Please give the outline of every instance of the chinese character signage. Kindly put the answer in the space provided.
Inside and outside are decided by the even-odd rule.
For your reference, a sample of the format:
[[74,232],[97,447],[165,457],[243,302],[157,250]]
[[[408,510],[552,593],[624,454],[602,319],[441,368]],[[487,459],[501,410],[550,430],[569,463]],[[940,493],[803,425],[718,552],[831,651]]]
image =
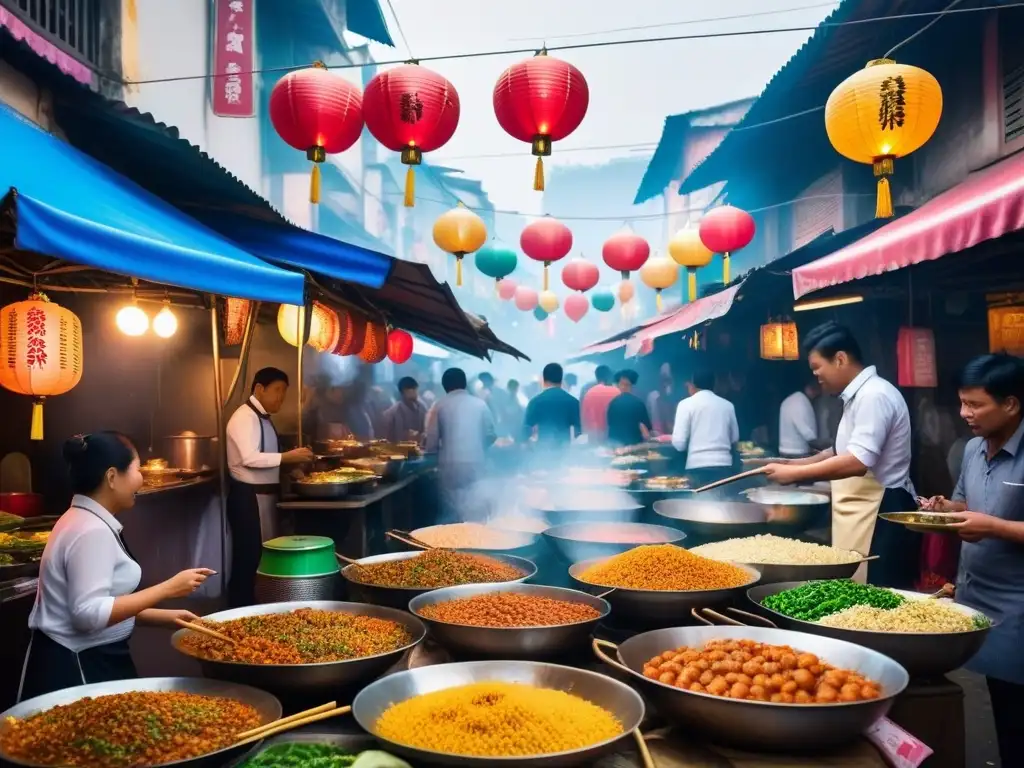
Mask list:
[[989,308],[988,313],[989,341],[990,352],[1005,352],[1012,355],[1020,356],[1024,355],[1024,306],[1009,306],[1005,307]]
[[899,329],[897,347],[898,386],[904,387],[933,388],[938,385],[936,356],[934,332],[929,328],[903,327]]
[[255,60],[254,50],[255,40],[254,8],[256,0],[215,0],[215,21],[213,51],[212,107],[214,114],[224,117],[251,117],[255,115],[254,76]]

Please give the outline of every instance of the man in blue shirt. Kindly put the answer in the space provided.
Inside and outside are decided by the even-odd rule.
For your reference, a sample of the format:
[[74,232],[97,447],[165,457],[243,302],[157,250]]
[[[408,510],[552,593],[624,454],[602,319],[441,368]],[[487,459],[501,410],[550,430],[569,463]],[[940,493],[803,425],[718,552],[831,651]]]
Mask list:
[[966,665],[968,669],[986,675],[1003,766],[1024,766],[1024,743],[1017,732],[1024,710],[1024,577],[1024,422],[1021,411],[1024,400],[1024,360],[1004,354],[991,354],[978,357],[965,367],[960,384],[961,415],[976,436],[965,447],[961,473],[951,501],[938,496],[922,501],[923,508],[956,514],[965,520],[955,524],[963,541],[956,591],[957,600],[978,609],[997,620],[980,652]]
[[580,414],[580,405],[577,399],[562,388],[563,370],[559,364],[552,363],[545,366],[542,373],[543,391],[528,402],[524,419],[524,440],[529,441],[535,436],[539,443],[554,446],[566,445],[581,433]]

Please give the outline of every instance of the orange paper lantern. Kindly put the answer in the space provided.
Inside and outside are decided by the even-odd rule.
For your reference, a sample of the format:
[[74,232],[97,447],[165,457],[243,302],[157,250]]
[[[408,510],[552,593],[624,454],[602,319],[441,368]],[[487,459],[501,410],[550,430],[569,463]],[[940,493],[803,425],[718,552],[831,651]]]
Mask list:
[[767,360],[798,360],[800,356],[798,331],[795,322],[770,322],[761,326],[760,333],[760,358]]
[[46,397],[64,394],[80,383],[83,372],[83,342],[81,321],[73,312],[52,302],[42,293],[33,293],[27,300],[4,307],[0,312],[0,386],[15,393],[32,397],[31,440],[43,440],[43,401]]
[[362,350],[365,343],[367,320],[363,315],[349,311],[341,311],[339,315],[339,336],[338,343],[331,352],[336,355],[343,356],[358,355]]
[[245,330],[248,324],[253,308],[253,302],[248,299],[225,298],[224,325],[224,342],[226,346],[234,346],[242,343]]
[[385,325],[367,321],[363,348],[359,354],[360,359],[366,363],[375,364],[384,360],[388,352],[387,339],[388,333]]

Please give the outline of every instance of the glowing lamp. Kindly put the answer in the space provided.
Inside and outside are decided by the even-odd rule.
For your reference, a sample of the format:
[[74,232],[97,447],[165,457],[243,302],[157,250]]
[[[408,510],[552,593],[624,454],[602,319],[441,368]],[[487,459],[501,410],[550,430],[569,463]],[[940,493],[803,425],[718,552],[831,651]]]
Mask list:
[[386,326],[375,322],[367,322],[363,347],[358,356],[364,363],[375,364],[384,360],[387,355],[388,349],[387,339],[388,333]]
[[9,305],[0,310],[0,386],[12,392],[33,398],[31,421],[31,440],[43,440],[43,402],[45,398],[66,393],[80,383],[83,372],[83,339],[81,322],[73,312],[52,302],[42,293],[34,293],[24,301]]
[[231,346],[241,344],[244,337],[244,331],[248,324],[253,308],[253,302],[248,299],[225,298],[224,319],[224,345]]
[[941,87],[935,77],[923,69],[897,63],[890,59],[877,59],[868,62],[865,68],[848,77],[832,92],[825,106],[825,126],[829,140],[838,153],[855,162],[870,164],[877,179],[876,218],[887,218],[894,215],[888,176],[893,174],[895,160],[919,149],[933,136],[941,117],[943,102]]
[[456,286],[462,286],[462,260],[467,254],[475,252],[483,246],[487,239],[486,223],[477,214],[467,208],[460,202],[457,206],[439,217],[435,222],[433,228],[433,238],[436,245],[442,250],[455,256],[457,264],[456,277]]
[[149,319],[145,312],[133,301],[133,303],[122,307],[118,312],[115,318],[116,325],[121,332],[128,336],[135,337],[141,336],[146,333],[149,327]]
[[678,264],[687,269],[688,301],[694,301],[697,296],[697,281],[696,272],[698,268],[704,267],[711,263],[714,255],[712,251],[704,245],[697,230],[687,227],[678,231],[670,240],[668,244],[668,251],[671,258]]
[[800,356],[798,332],[796,324],[792,322],[770,322],[760,327],[760,358],[767,360],[798,360]]
[[178,321],[175,315],[169,306],[169,302],[165,302],[164,306],[153,319],[153,328],[154,332],[158,337],[166,339],[171,337],[176,333],[178,326]]

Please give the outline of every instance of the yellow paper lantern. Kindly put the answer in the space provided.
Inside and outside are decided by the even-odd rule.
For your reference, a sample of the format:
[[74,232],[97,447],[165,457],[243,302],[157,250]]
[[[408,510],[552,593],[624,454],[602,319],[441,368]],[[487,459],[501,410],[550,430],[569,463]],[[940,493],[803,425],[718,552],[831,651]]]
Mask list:
[[487,230],[484,221],[475,213],[459,203],[457,207],[441,215],[435,222],[433,228],[433,238],[436,245],[442,250],[455,256],[457,263],[457,286],[462,286],[462,260],[466,255],[474,252],[481,248],[487,240]]
[[[340,322],[333,310],[318,302],[313,302],[309,332],[306,343],[320,352],[331,351],[337,345],[340,334]],[[277,324],[280,335],[291,346],[298,346],[300,315],[304,312],[304,308],[293,305],[281,305],[278,313]]]
[[779,322],[775,321],[762,325],[760,329],[760,358],[767,360],[798,360],[800,357],[798,332],[796,324],[792,322]]
[[704,245],[700,238],[698,230],[689,227],[685,227],[677,232],[670,240],[668,244],[668,252],[672,259],[679,265],[687,269],[688,277],[688,301],[694,301],[697,296],[697,289],[696,270],[711,263],[715,254]]
[[639,270],[640,277],[646,286],[656,291],[656,305],[659,313],[662,309],[661,291],[674,285],[678,277],[678,268],[676,263],[671,257],[657,255],[651,258]]
[[865,68],[848,77],[830,95],[825,108],[825,122],[828,138],[838,153],[853,161],[872,165],[874,174],[878,179],[876,218],[886,218],[894,215],[888,178],[893,172],[895,159],[908,155],[923,146],[932,136],[938,125],[942,111],[942,90],[936,78],[923,69],[897,63],[890,59],[876,59],[868,62]]
[[43,440],[43,401],[46,397],[64,394],[76,386],[81,380],[83,372],[83,339],[81,322],[73,312],[52,302],[42,293],[33,293],[27,300],[6,306],[0,312],[0,385],[12,392],[34,398],[31,419],[31,440]]
[[556,294],[552,291],[548,290],[544,290],[539,295],[538,300],[538,304],[543,310],[549,314],[554,313],[559,307],[559,300]]

